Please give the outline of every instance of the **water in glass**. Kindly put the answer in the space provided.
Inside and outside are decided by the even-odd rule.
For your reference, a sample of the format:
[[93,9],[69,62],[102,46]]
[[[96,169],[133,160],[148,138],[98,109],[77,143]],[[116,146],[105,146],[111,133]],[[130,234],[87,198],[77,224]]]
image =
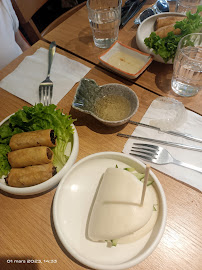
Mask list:
[[176,12],[186,14],[187,11],[191,11],[192,14],[196,12],[197,10],[197,8],[200,4],[201,6],[201,0],[177,0],[176,3],[175,13]]
[[120,0],[109,0],[111,1],[105,0],[88,0],[87,3],[88,12],[88,16],[91,28],[93,33],[93,37],[95,45],[100,48],[107,48],[109,47],[117,40],[118,36],[120,22],[121,16],[121,5],[122,1]]
[[100,48],[107,48],[109,47],[117,40],[118,36],[119,27],[120,21],[118,12],[114,10],[112,10],[107,12],[107,14],[104,14],[101,10],[101,12],[98,11],[93,18],[89,18],[89,20],[93,33],[93,37],[95,45]]
[[202,88],[202,34],[198,33],[188,35],[181,39],[180,44],[179,42],[178,47],[174,62],[173,71],[173,75],[171,83],[171,86],[174,92],[181,96],[193,96],[197,94]]

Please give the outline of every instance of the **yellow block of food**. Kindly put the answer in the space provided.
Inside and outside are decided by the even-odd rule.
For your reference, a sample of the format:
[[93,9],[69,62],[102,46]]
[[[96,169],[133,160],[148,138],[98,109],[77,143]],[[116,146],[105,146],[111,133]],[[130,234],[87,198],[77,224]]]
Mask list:
[[157,35],[161,38],[162,38],[166,37],[169,32],[173,32],[175,35],[179,35],[181,34],[181,30],[179,28],[175,29],[174,27],[174,23],[173,25],[170,25],[162,27],[155,31],[156,35]]
[[8,153],[8,160],[12,168],[19,168],[28,166],[33,165],[38,165],[50,163],[53,159],[53,154],[52,150],[48,147],[44,146],[40,146],[38,147],[34,147],[16,150]]
[[54,134],[54,130],[50,129],[46,129],[48,130],[40,130],[28,132],[19,133],[12,136],[10,141],[9,145],[12,150],[16,150],[21,149],[32,147],[41,146],[55,147],[56,145],[56,138]]
[[177,16],[169,16],[165,17],[160,17],[156,19],[155,28],[155,30],[157,30],[162,27],[175,24],[176,22],[184,20],[187,17]]
[[6,183],[10,186],[15,187],[21,187],[19,188],[33,186],[41,183],[49,179],[56,173],[56,169],[51,162],[47,164],[33,166],[29,166],[24,168],[12,168],[6,179]]

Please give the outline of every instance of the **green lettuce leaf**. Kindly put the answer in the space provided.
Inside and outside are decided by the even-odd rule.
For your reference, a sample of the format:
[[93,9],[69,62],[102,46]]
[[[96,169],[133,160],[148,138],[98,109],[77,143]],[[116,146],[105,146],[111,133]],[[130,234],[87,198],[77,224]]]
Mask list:
[[130,172],[136,176],[140,181],[144,178],[145,174],[140,173],[134,168],[130,167],[128,168],[124,168],[124,170],[126,170]]
[[10,165],[7,158],[7,153],[11,151],[10,147],[8,145],[4,144],[0,144],[0,177],[4,176],[2,175],[6,176],[10,170]]

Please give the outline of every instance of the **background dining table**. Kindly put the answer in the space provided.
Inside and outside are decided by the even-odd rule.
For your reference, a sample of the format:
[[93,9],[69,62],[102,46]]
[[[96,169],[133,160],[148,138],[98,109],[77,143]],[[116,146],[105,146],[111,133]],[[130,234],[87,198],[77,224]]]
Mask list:
[[[42,194],[30,196],[17,196],[0,191],[0,229],[0,269],[32,269],[40,270],[59,269],[77,270],[89,268],[81,264],[69,254],[60,241],[54,226],[52,208],[56,187]],[[168,210],[167,217],[167,222],[164,234],[159,244],[153,253],[144,261],[130,269],[176,270],[180,269],[187,270],[200,270],[202,263],[202,216],[201,212],[202,200],[201,192],[159,171],[152,169],[158,178],[165,192]],[[100,85],[111,83],[120,83],[128,86],[137,94],[139,101],[139,107],[137,112],[131,120],[140,121],[150,105],[159,95],[171,96],[182,101],[187,108],[201,115],[202,105],[201,93],[191,98],[180,98],[174,95],[170,88],[170,76],[172,72],[172,65],[166,65],[155,62],[135,81],[130,81],[104,69],[96,60],[101,51],[94,47],[88,24],[83,23],[88,20],[85,7],[69,19],[45,37],[50,41],[55,40],[58,45],[57,52],[90,67],[90,72],[84,77],[93,79]],[[106,151],[122,152],[126,139],[117,136],[117,132],[131,134],[136,127],[130,124],[114,128],[105,126],[91,116],[77,112],[71,106],[78,82],[64,97],[57,105],[65,113],[70,114],[76,119],[75,124],[79,137],[79,152],[77,161],[91,154]],[[30,104],[0,88],[0,121],[24,106],[31,106]],[[49,48],[49,43],[40,40],[10,64],[0,71],[0,80],[12,72],[27,55],[31,55],[40,47]],[[120,32],[119,38],[123,38],[128,31],[128,37],[136,36],[132,26],[132,19]],[[36,263],[29,264],[17,263],[12,263],[12,260],[36,260]],[[162,71],[162,84],[157,83],[157,74]],[[124,40],[128,46],[132,44],[128,40]],[[167,78],[166,72],[170,71]],[[87,57],[93,57],[90,61]],[[62,30],[63,32],[63,44],[62,41]],[[89,55],[87,56],[87,46]]]
[[[92,35],[92,31],[88,20],[87,7],[84,6],[74,14],[46,35],[44,37],[45,40],[49,42],[55,40],[58,46],[65,50],[74,54],[89,62],[102,67],[102,66],[99,62],[98,56],[102,54],[107,49],[101,49],[95,46]],[[173,69],[172,65],[160,63],[153,61],[151,65],[147,69],[147,70],[136,79],[131,81],[132,84],[136,84],[151,91],[163,96],[168,96],[176,99],[182,102],[186,107],[195,112],[202,114],[202,106],[195,101],[202,98],[202,91],[196,96],[185,99],[174,93],[171,88],[171,81]],[[136,34],[138,26],[134,25],[134,18],[146,8],[153,5],[156,1],[152,0],[147,0],[145,4],[140,10],[119,32],[118,41],[133,48],[138,49],[136,42]],[[175,1],[169,2],[171,12],[175,11]]]

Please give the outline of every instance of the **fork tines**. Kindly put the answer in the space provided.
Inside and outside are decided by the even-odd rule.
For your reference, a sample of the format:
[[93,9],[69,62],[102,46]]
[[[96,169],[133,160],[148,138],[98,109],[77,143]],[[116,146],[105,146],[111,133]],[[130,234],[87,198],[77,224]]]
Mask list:
[[39,87],[39,102],[45,104],[43,105],[47,106],[52,103],[52,97],[53,87],[53,83],[45,83],[43,86],[43,82],[42,82]]
[[159,147],[155,145],[150,144],[138,143],[133,143],[134,146],[139,147],[144,147],[152,149],[157,149],[155,150],[159,149]]
[[150,161],[154,158],[158,156],[158,152],[159,148],[158,146],[149,144],[133,143],[134,146],[132,148],[130,154],[133,155],[137,156],[143,159]]

